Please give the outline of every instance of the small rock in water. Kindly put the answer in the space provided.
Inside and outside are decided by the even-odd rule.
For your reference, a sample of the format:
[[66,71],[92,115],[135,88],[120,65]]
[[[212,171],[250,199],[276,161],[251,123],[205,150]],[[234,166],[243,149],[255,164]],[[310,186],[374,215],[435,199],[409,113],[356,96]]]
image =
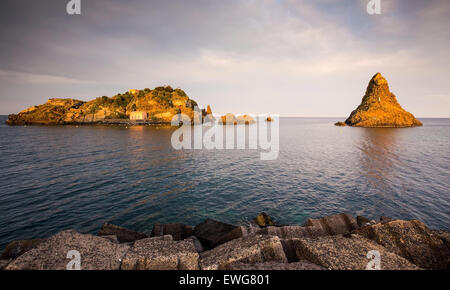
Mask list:
[[275,226],[275,225],[272,219],[269,215],[264,212],[261,212],[254,220],[260,227]]

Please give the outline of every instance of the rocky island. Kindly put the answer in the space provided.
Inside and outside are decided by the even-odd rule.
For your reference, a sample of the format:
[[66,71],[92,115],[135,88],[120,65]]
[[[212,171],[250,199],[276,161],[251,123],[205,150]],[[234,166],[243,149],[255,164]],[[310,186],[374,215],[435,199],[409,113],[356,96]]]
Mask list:
[[[181,113],[186,115],[192,120],[194,120],[194,108],[198,105],[195,101],[189,98],[183,90],[179,89],[174,89],[169,86],[161,86],[151,90],[147,88],[143,90],[137,90],[133,89],[122,94],[120,93],[112,97],[103,96],[87,102],[74,99],[54,98],[49,99],[45,104],[34,106],[24,110],[17,114],[12,114],[8,116],[7,124],[12,125],[31,125],[35,124],[46,125],[83,124],[127,124],[136,123],[159,124],[169,124],[175,115]],[[212,114],[211,108],[208,105],[208,111],[202,110],[202,116],[206,117],[208,113]]]
[[277,224],[266,213],[262,213],[253,220],[239,225],[233,225],[210,219],[195,226],[180,223],[170,224],[154,224],[151,232],[137,232],[107,223],[102,226],[96,235],[79,233],[73,230],[65,230],[51,237],[42,239],[13,241],[6,248],[0,258],[0,269],[11,270],[58,270],[73,269],[68,252],[76,250],[81,258],[79,268],[83,270],[259,270],[357,270],[372,269],[370,252],[376,251],[380,258],[379,269],[394,270],[449,269],[450,255],[450,232],[432,230],[418,220],[394,220],[383,216],[377,221],[360,216],[354,217],[345,213],[315,219],[311,218],[302,226]]
[[[350,126],[365,127],[403,127],[422,126],[422,123],[415,118],[412,114],[404,110],[397,101],[396,96],[390,92],[388,82],[380,73],[376,73],[372,78],[369,83],[365,94],[360,105],[354,110],[346,120],[345,123]],[[338,122],[338,126],[343,122]]]

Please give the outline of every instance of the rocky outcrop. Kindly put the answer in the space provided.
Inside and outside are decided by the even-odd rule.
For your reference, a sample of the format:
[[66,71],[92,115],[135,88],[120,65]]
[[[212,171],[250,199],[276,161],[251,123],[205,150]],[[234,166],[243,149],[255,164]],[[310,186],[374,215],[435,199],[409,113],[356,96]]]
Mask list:
[[229,264],[236,262],[244,262],[249,264],[258,263],[263,263],[269,261],[275,261],[285,263],[287,263],[287,259],[284,253],[280,239],[278,237],[258,235],[253,235],[241,238],[230,241],[211,250],[201,253],[200,267],[204,270],[211,270],[226,269]]
[[360,105],[352,112],[345,122],[348,125],[362,127],[403,127],[420,126],[423,124],[415,118],[412,114],[404,110],[397,101],[396,96],[390,92],[387,80],[379,73],[376,73],[372,78],[369,83],[365,94]]
[[6,270],[65,270],[72,257],[68,255],[69,251],[78,251],[80,254],[80,268],[84,270],[117,270],[120,268],[121,260],[130,247],[125,244],[116,244],[106,239],[97,236],[81,234],[71,230],[67,230],[59,233],[38,245],[37,247],[23,254],[7,265]]
[[333,125],[338,126],[339,126],[343,127],[347,125],[343,122],[339,122],[341,121],[337,122]]
[[117,239],[120,243],[133,242],[137,240],[143,239],[149,237],[145,234],[134,231],[118,226],[112,224],[104,223],[101,228],[97,234],[99,236],[116,236]]
[[394,253],[407,259],[413,263],[425,269],[446,269],[449,267],[450,247],[444,240],[429,229],[421,222],[417,220],[408,221],[398,220],[393,221],[387,221],[363,227],[354,232],[369,239],[384,247],[389,251]]
[[153,238],[147,238],[135,242],[133,246],[129,250],[124,257],[122,261],[121,270],[195,270],[199,269],[199,255],[196,250],[194,245],[193,240],[176,241]]
[[148,117],[148,122],[152,124],[169,124],[174,116],[181,113],[194,120],[194,107],[198,105],[194,100],[190,99],[182,89],[173,89],[169,86],[164,87],[158,87],[152,90],[148,89],[140,90],[131,90],[122,94],[118,94],[110,98],[105,96],[97,98],[88,102],[72,99],[63,99],[51,98],[44,104],[31,107],[16,114],[10,114],[6,124],[13,125],[40,124],[45,125],[76,124],[90,124],[94,123],[117,124],[121,124],[125,120],[129,121],[130,113],[137,111],[147,113]]

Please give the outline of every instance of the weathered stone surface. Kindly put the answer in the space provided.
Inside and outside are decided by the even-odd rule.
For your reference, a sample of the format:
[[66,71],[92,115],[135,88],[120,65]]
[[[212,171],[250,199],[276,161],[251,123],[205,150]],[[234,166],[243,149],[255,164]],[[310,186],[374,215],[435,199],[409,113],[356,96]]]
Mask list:
[[320,266],[311,263],[307,261],[302,261],[290,263],[274,262],[270,262],[258,263],[250,264],[239,262],[233,263],[229,265],[225,266],[225,270],[282,270],[327,270]]
[[336,215],[328,216],[318,219],[308,219],[305,226],[309,226],[314,227],[320,229],[325,233],[329,235],[333,235],[342,234],[348,233],[358,228],[357,220],[351,215],[345,213],[341,213]]
[[151,236],[153,237],[165,235],[172,235],[173,239],[176,240],[183,240],[193,235],[193,226],[177,223],[171,223],[169,224],[155,224],[152,231]]
[[171,241],[163,240],[159,238],[149,238],[136,241],[134,244],[126,254],[122,261],[121,270],[195,270],[199,269],[199,255],[196,250],[192,239],[181,241]]
[[439,236],[435,234],[420,221],[416,220],[409,221],[399,220],[383,223],[379,223],[361,228],[354,233],[356,233],[369,239],[383,246],[388,250],[397,254],[407,259],[413,263],[423,268],[430,269],[448,269],[448,260],[450,256],[450,249],[448,244]]
[[101,237],[110,241],[114,243],[119,244],[120,242],[118,240],[116,235],[107,235],[105,236],[101,236]]
[[14,260],[6,267],[6,270],[65,270],[67,265],[73,257],[67,258],[68,252],[74,250],[78,251],[80,254],[82,270],[116,270],[120,268],[121,260],[129,248],[129,246],[124,244],[115,244],[106,239],[97,236],[81,234],[71,230],[67,230],[57,234],[38,245],[37,247],[25,253]]
[[390,92],[387,80],[379,73],[376,73],[372,78],[369,83],[365,94],[360,105],[352,112],[345,122],[347,125],[363,127],[401,127],[420,126],[423,124],[415,118],[412,114],[404,110],[397,101],[396,96]]
[[9,264],[11,260],[0,260],[0,270],[4,270],[8,264]]
[[216,246],[242,236],[243,232],[242,228],[210,219],[208,219],[194,227],[194,235],[198,238],[205,249],[210,249]]
[[297,239],[292,241],[295,245],[296,249],[296,253],[299,260],[306,260],[310,262],[332,270],[364,270],[369,262],[368,253],[373,250],[379,251],[381,259],[380,269],[385,270],[415,270],[420,268],[404,258],[388,251],[383,247],[365,238],[358,235],[351,235],[351,237],[345,237],[341,235],[325,236],[313,239]]
[[145,234],[134,231],[118,226],[111,224],[106,223],[104,224],[103,224],[97,235],[100,236],[106,236],[115,235],[120,243],[134,242],[134,241],[146,238],[149,237]]
[[33,239],[31,240],[18,240],[10,242],[6,247],[0,258],[6,260],[11,259],[15,259],[26,252],[36,247],[46,239]]
[[272,219],[269,215],[264,212],[261,212],[254,220],[258,226],[263,227],[271,226],[275,226],[275,225]]
[[357,219],[357,223],[359,227],[365,226],[366,224],[370,222],[371,221],[367,218],[363,216],[357,216],[356,221]]
[[230,264],[235,262],[252,263],[261,263],[269,261],[275,261],[285,263],[287,263],[287,259],[284,252],[280,239],[275,236],[252,235],[246,237],[235,239],[219,246],[213,249],[200,254],[200,268],[206,270],[210,270],[225,269]]
[[197,252],[200,253],[204,251],[204,249],[201,243],[198,239],[197,237],[193,236],[187,238],[193,240],[194,246]]

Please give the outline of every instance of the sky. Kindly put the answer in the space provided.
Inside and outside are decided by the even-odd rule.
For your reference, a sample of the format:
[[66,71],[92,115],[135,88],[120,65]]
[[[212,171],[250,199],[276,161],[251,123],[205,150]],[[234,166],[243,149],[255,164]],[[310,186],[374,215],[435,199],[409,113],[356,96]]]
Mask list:
[[366,10],[367,0],[123,0],[81,0],[81,15],[67,15],[66,8],[67,0],[2,0],[0,11],[0,115],[16,113],[30,106],[44,103],[49,97],[63,97],[87,100],[100,96],[110,96],[132,89],[142,89],[165,85],[182,89],[203,108],[209,103],[214,113],[262,113],[310,117],[346,117],[360,103],[370,78],[377,72],[382,72],[401,105],[417,117],[450,117],[450,0],[381,0],[381,15],[369,15]]

